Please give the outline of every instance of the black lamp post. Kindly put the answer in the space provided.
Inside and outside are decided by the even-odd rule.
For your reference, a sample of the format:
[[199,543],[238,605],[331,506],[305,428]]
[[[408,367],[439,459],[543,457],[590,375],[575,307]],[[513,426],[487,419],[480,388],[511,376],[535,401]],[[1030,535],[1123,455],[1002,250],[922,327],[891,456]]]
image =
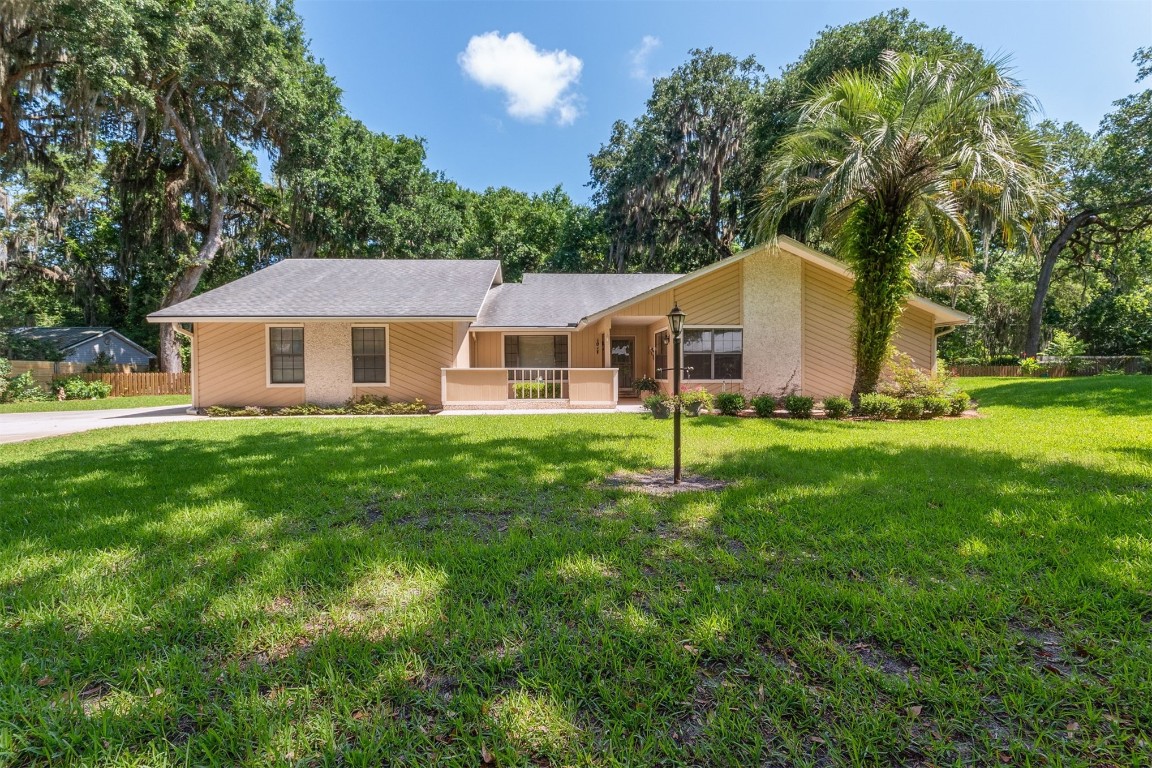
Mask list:
[[673,361],[672,368],[673,372],[674,446],[673,484],[680,484],[681,480],[681,411],[679,399],[681,385],[682,361],[682,334],[686,315],[676,304],[667,316],[670,330],[673,338]]

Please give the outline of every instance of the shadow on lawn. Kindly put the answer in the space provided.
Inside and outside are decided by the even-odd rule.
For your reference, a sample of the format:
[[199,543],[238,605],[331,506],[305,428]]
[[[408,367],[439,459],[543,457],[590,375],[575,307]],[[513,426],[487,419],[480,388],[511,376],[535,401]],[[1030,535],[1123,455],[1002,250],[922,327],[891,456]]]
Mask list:
[[[763,724],[734,736],[689,726],[705,667],[748,669],[770,688],[786,685],[779,668],[755,656],[767,637],[775,647],[809,637],[874,637],[874,593],[901,567],[917,572],[907,603],[942,594],[941,625],[917,631],[948,632],[949,620],[1006,624],[1041,580],[1061,571],[1133,618],[1152,612],[1148,595],[1132,586],[1152,578],[1151,563],[1133,556],[1130,572],[1116,573],[1117,541],[1147,534],[1135,501],[1148,498],[1148,477],[1067,464],[1027,465],[1006,454],[949,447],[862,445],[814,450],[779,447],[725,454],[696,469],[741,482],[721,495],[691,494],[655,502],[596,486],[612,470],[645,470],[664,438],[593,433],[572,419],[547,434],[500,437],[405,427],[243,433],[217,439],[135,440],[112,456],[61,448],[0,478],[0,520],[9,556],[31,558],[19,578],[0,585],[6,612],[18,615],[46,602],[60,604],[59,615],[6,627],[2,640],[4,680],[28,705],[19,713],[0,703],[25,748],[58,755],[67,747],[94,759],[102,737],[130,754],[166,742],[197,760],[261,761],[292,722],[325,712],[338,726],[315,752],[394,760],[383,745],[402,741],[415,765],[455,750],[475,760],[483,745],[513,763],[517,755],[563,760],[574,743],[588,750],[644,746],[649,760],[797,760],[818,758],[806,737],[866,715],[795,704],[775,713],[802,738],[782,745]],[[130,711],[89,713],[57,703],[102,681],[110,687],[144,691]],[[771,622],[753,613],[721,634],[700,628],[739,607],[716,601],[729,588],[776,605]],[[952,601],[930,579],[987,581],[988,602]],[[526,709],[570,736],[553,743],[516,718]],[[880,761],[908,761],[906,735],[874,748]],[[785,572],[825,586],[790,603]],[[731,705],[754,725],[771,708],[750,696]],[[1061,593],[1029,609],[1038,613],[1084,608]],[[116,617],[74,604],[84,598],[124,605]],[[896,708],[896,699],[877,690],[865,708]],[[281,689],[311,685],[321,690],[314,702]],[[107,574],[101,566],[111,551],[126,553]],[[681,649],[694,632],[704,652]],[[1129,692],[1120,683],[1113,692],[1123,709]],[[826,668],[820,686],[842,685]],[[971,541],[981,541],[984,554],[964,553]],[[146,695],[155,686],[176,698]],[[765,553],[784,552],[775,565]],[[862,601],[845,613],[845,599]]]

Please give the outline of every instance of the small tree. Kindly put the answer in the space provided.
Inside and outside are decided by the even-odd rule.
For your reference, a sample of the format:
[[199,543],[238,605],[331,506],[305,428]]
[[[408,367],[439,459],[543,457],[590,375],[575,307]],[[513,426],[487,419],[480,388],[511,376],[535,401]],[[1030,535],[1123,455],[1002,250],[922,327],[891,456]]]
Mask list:
[[887,52],[877,73],[838,73],[803,104],[797,127],[783,139],[767,170],[760,214],[761,237],[774,237],[785,214],[801,205],[811,208],[810,229],[836,244],[836,251],[855,269],[856,319],[856,372],[852,396],[874,392],[910,286],[910,264],[922,249],[972,251],[968,217],[976,218],[984,228],[998,225],[1007,237],[1025,227],[1029,213],[1043,207],[1047,181],[1041,144],[1020,118],[1030,104],[1019,83],[1002,73],[1002,64],[928,59]]

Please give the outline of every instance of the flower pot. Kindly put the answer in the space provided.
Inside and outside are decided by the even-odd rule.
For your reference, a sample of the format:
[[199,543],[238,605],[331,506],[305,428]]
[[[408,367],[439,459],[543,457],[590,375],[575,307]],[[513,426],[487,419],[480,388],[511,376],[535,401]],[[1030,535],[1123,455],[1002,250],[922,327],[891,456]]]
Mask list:
[[698,401],[689,403],[684,407],[688,416],[695,417],[700,415],[704,408],[704,403]]
[[656,406],[649,409],[654,419],[668,419],[671,415],[671,408],[668,406]]

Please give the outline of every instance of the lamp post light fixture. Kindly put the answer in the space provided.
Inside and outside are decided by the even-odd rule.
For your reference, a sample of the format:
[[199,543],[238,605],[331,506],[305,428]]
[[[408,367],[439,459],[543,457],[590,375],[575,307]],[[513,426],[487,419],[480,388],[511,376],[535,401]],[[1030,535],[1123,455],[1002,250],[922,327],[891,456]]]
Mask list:
[[682,360],[682,335],[686,314],[675,304],[667,317],[673,340],[673,369],[674,427],[674,443],[673,484],[678,485],[681,481],[681,408],[678,400],[681,386]]

